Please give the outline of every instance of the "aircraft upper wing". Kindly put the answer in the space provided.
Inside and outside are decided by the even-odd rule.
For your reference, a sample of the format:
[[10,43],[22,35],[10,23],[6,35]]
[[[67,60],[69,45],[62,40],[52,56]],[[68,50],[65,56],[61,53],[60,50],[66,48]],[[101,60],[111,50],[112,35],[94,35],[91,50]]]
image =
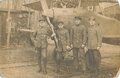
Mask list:
[[40,1],[37,1],[29,3],[22,5],[25,6],[34,10],[41,11],[42,9],[43,11],[42,6]]

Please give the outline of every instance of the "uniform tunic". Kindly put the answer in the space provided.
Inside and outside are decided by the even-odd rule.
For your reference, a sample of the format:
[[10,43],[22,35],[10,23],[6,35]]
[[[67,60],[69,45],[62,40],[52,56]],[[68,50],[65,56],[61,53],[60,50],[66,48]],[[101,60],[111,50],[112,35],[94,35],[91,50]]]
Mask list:
[[46,27],[39,27],[36,32],[35,45],[35,47],[40,48],[44,48],[48,46],[47,39],[47,37],[49,33],[48,34],[49,29]]
[[91,26],[93,27],[88,27],[88,31],[87,36],[88,40],[87,38],[87,45],[88,49],[97,49],[97,47],[101,47],[102,43],[102,38],[100,28],[96,26]]
[[69,34],[68,30],[63,28],[64,29],[58,29],[56,32],[56,33],[58,40],[58,45],[59,51],[67,51],[66,46],[69,46]]
[[81,26],[73,26],[71,32],[71,42],[73,45],[73,47],[78,48],[79,48],[83,45],[81,44],[85,44],[86,42],[86,29],[84,25],[79,25]]

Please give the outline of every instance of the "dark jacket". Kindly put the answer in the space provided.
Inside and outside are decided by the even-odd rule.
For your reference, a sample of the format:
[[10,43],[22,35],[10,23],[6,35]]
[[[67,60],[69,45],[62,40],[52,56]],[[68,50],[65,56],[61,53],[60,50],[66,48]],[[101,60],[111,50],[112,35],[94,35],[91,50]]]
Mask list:
[[86,29],[84,25],[79,25],[81,26],[73,26],[70,33],[71,38],[71,42],[70,40],[71,44],[73,44],[73,47],[76,48],[80,48],[82,45],[83,43],[85,46],[86,40]]
[[66,46],[69,46],[69,34],[68,30],[63,28],[64,29],[59,29],[56,31],[56,35],[58,40],[58,47],[60,51],[66,51],[66,49],[67,51]]

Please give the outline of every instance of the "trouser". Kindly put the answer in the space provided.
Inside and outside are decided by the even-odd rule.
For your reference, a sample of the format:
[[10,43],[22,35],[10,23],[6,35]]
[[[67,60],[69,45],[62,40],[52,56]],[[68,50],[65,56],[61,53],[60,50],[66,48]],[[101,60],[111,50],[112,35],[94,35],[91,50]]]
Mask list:
[[61,51],[59,51],[55,50],[55,57],[54,55],[57,66],[57,72],[61,71],[60,70],[61,63],[64,58],[63,56],[63,52]]
[[101,55],[99,51],[95,49],[88,49],[88,52],[86,54],[86,58],[87,66],[91,73],[97,73],[99,71],[99,67],[101,62]]
[[44,48],[36,48],[38,57],[38,64],[40,68],[41,69],[46,70],[47,64],[47,48],[46,47]]
[[80,58],[81,66],[83,71],[87,70],[86,69],[86,65],[85,54],[84,49],[80,48],[73,48],[73,53],[74,61],[75,69],[78,70],[79,68],[79,56]]

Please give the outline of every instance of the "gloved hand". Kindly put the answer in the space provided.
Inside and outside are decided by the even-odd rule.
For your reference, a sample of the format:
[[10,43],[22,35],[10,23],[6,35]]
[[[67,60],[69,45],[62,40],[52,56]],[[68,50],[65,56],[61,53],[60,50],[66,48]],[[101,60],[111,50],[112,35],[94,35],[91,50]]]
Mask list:
[[100,50],[100,47],[97,47],[97,50]]
[[73,48],[73,44],[71,44],[70,47]]
[[69,50],[72,48],[70,46],[66,46],[66,49]]
[[50,36],[53,37],[57,34],[54,33]]
[[82,46],[80,47],[84,48],[86,46],[82,44]]

